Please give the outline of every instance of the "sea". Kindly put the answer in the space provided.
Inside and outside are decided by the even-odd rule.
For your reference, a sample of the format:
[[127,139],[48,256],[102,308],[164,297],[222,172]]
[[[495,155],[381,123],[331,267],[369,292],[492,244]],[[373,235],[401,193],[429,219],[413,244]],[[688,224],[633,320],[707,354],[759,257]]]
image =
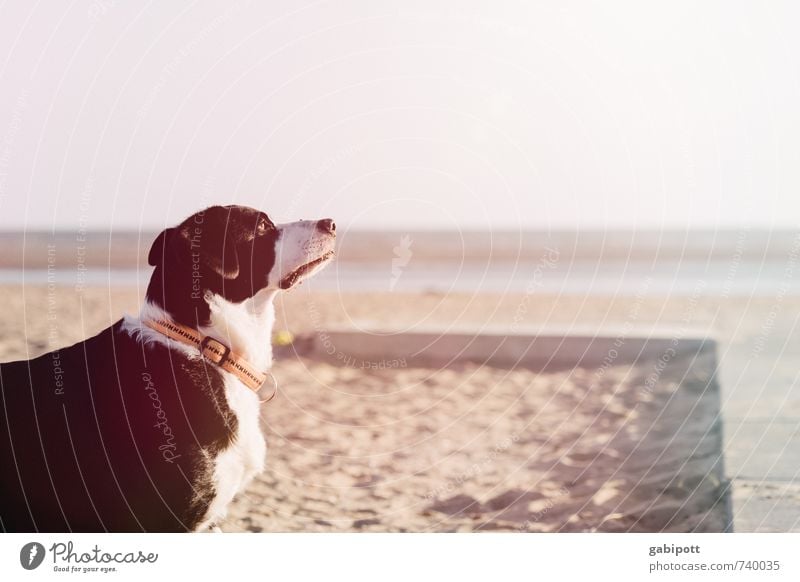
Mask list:
[[[536,293],[582,295],[648,295],[735,296],[771,296],[800,294],[800,265],[789,258],[762,261],[704,260],[661,261],[643,260],[617,261],[612,260],[592,261],[579,260],[494,262],[414,261],[413,257],[403,264],[390,258],[384,261],[334,262],[312,279],[303,283],[312,290],[328,292],[461,293],[471,294],[486,293]],[[0,268],[0,285],[54,285],[72,287],[79,291],[83,286],[146,288],[152,269],[87,267],[83,269],[69,268]]]

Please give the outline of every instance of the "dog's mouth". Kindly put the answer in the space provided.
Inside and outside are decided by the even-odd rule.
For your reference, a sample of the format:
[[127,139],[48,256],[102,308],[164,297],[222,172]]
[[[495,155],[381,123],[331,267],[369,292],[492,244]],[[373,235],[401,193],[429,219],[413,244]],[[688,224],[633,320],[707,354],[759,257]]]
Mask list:
[[306,263],[296,269],[281,279],[279,283],[280,289],[284,290],[292,287],[302,278],[310,273],[316,268],[324,263],[333,257],[335,253],[332,249],[316,259]]

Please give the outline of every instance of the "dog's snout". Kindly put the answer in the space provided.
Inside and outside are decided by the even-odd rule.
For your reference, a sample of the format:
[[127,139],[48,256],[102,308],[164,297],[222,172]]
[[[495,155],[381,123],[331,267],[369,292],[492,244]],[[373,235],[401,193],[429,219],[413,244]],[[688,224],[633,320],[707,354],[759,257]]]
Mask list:
[[322,219],[317,222],[317,229],[322,232],[327,234],[331,234],[335,233],[336,227],[335,222],[331,219]]

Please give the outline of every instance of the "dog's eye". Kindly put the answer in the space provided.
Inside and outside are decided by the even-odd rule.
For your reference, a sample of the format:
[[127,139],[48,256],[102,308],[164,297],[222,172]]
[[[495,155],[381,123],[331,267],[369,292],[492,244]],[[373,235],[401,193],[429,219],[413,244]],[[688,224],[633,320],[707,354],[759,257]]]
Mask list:
[[257,235],[263,235],[270,231],[275,230],[275,225],[265,218],[261,218],[257,225]]

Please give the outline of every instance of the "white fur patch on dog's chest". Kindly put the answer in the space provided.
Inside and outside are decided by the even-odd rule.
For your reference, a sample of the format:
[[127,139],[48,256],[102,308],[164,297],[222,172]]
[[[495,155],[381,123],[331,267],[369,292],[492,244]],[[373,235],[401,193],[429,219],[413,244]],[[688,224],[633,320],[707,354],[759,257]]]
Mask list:
[[236,435],[230,446],[219,454],[214,461],[213,480],[215,494],[200,529],[216,524],[225,517],[229,503],[246,488],[254,476],[263,471],[266,453],[266,443],[260,427],[259,401],[257,395],[242,384],[238,379],[226,374],[225,383],[225,392],[228,404],[236,416],[238,423]]

